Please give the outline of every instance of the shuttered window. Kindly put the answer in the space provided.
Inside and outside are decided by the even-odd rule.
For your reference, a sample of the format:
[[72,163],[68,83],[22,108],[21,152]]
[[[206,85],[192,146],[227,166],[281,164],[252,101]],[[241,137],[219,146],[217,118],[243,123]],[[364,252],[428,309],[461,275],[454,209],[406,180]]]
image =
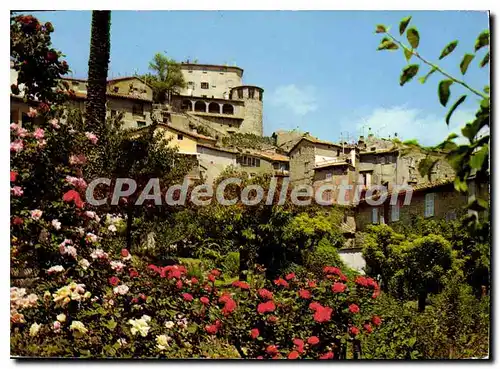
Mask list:
[[430,217],[434,216],[434,204],[435,194],[433,193],[429,193],[425,195],[425,201],[424,216],[426,217]]

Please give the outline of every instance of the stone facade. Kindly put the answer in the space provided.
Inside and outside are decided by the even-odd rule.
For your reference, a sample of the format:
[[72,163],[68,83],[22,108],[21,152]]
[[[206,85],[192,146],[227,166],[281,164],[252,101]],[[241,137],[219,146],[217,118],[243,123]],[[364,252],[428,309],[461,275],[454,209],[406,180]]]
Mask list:
[[208,145],[198,144],[197,149],[200,169],[206,184],[213,184],[214,180],[227,168],[231,166],[236,167],[236,160],[237,154],[234,150],[229,150]]

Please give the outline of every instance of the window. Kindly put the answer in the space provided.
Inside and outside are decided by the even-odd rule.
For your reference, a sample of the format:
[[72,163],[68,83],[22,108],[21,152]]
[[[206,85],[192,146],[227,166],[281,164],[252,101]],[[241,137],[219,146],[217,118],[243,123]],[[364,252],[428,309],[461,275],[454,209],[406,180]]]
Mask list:
[[395,203],[397,204],[391,206],[391,221],[394,222],[399,221],[399,203]]
[[138,128],[146,126],[146,122],[144,121],[137,121],[137,127],[140,127]]
[[446,220],[448,221],[452,221],[457,219],[457,216],[455,211],[451,211],[446,214]]
[[207,82],[201,82],[201,89],[208,89],[209,87],[209,83]]
[[117,93],[119,92],[119,87],[117,86],[116,85],[113,89],[114,92]]
[[183,140],[183,135],[182,134],[178,134],[177,136],[177,140],[180,140],[178,141]]
[[378,222],[378,208],[372,208],[372,222],[373,224],[377,224]]
[[133,107],[133,114],[136,115],[143,115],[143,105],[141,104],[134,104]]
[[252,157],[242,156],[237,158],[236,162],[242,166],[255,167],[260,167],[260,159],[259,159]]
[[326,179],[331,179],[332,177],[332,173],[331,172],[327,172],[326,175]]
[[238,89],[238,98],[241,99],[243,98],[243,91],[242,89]]
[[435,194],[433,193],[429,193],[425,195],[424,213],[424,217],[430,217],[434,216],[434,204]]
[[195,83],[193,81],[189,81],[187,84],[188,88],[190,88],[194,89]]
[[255,90],[251,88],[248,90],[249,98],[252,99],[254,98]]

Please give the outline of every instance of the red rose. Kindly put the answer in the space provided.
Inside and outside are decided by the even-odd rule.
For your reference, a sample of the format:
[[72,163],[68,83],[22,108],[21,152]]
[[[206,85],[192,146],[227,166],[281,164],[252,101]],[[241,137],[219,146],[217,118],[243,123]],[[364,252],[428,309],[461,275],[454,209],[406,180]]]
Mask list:
[[22,222],[24,222],[22,218],[16,216],[15,218],[14,216],[12,223],[15,225],[20,225],[24,223]]
[[221,272],[219,270],[215,269],[214,269],[209,273],[215,276],[216,277],[220,276]]
[[317,308],[313,316],[314,320],[319,323],[330,321],[332,312],[333,312],[333,309],[329,307],[322,307],[322,306]]
[[360,332],[358,328],[354,326],[351,326],[349,329],[349,331],[351,334],[355,336],[356,335],[360,333],[358,332]]
[[347,286],[344,284],[339,282],[335,282],[332,286],[332,291],[335,293],[340,293],[344,292]]
[[276,307],[274,303],[275,302],[269,301],[266,302],[258,304],[257,311],[261,314],[268,312],[272,312],[274,311]]
[[304,346],[305,344],[303,340],[298,338],[297,338],[293,340],[293,342],[296,347],[298,352],[301,353],[304,351]]
[[209,274],[208,279],[210,280],[208,281],[215,282],[215,278],[216,279],[214,275],[213,274]]
[[18,173],[14,171],[10,171],[10,182],[15,182],[17,177]]
[[263,356],[257,356],[256,360],[257,359],[262,360],[263,358]]
[[129,272],[130,277],[133,278],[138,277],[139,275],[139,273],[134,269],[130,269]]
[[293,360],[298,358],[299,357],[299,353],[297,351],[293,351],[288,355],[288,359],[289,359]]
[[117,286],[119,284],[120,280],[116,276],[112,276],[114,277],[109,278],[109,283],[113,286]]
[[320,341],[318,337],[316,336],[312,336],[308,338],[307,343],[311,345],[315,345],[319,343]]
[[191,278],[191,283],[193,284],[197,284],[198,283],[198,279],[194,277]]
[[214,324],[215,325],[207,325],[205,328],[206,332],[212,335],[214,335],[216,334],[218,330],[218,326]]
[[230,314],[235,310],[237,306],[235,301],[233,299],[229,298],[225,303],[223,310],[222,308],[222,313],[226,316]]
[[146,301],[147,297],[147,296],[141,293],[139,296],[142,300]]
[[323,270],[325,274],[331,274],[342,275],[342,273],[340,269],[336,267],[326,266]]
[[206,305],[209,304],[209,299],[206,297],[201,297],[200,300],[201,303]]
[[176,283],[176,287],[179,289],[182,289],[183,285],[182,281],[180,280],[179,279]]
[[251,330],[250,335],[252,339],[256,339],[259,335],[260,333],[258,329],[256,328],[255,328]]
[[285,278],[287,281],[290,280],[294,279],[296,275],[294,275],[296,274],[292,272],[292,273],[287,274],[285,277]]
[[270,291],[266,289],[263,288],[258,290],[258,295],[263,299],[268,300],[272,300],[273,298],[273,293]]
[[377,326],[380,326],[382,322],[381,318],[378,316],[376,315],[372,317],[372,323]]
[[349,311],[354,314],[359,313],[360,311],[359,307],[355,304],[351,304],[350,306],[349,304]]
[[77,191],[73,190],[68,190],[63,196],[63,201],[67,202],[69,203],[73,201],[76,207],[81,208],[83,208],[84,204],[85,203],[81,200],[80,195]]
[[270,345],[266,348],[266,352],[271,355],[275,355],[278,354],[278,350],[276,346],[274,345]]
[[330,351],[324,354],[319,357],[320,360],[324,360],[333,359],[334,357],[334,355],[332,351]]
[[132,303],[137,304],[139,302],[138,298],[133,298],[131,301]]
[[193,296],[191,294],[187,293],[183,293],[182,295],[185,301],[191,302],[193,300]]
[[246,290],[250,289],[250,287],[248,283],[243,281],[234,281],[232,284],[233,288],[234,287],[240,288]]
[[308,284],[309,288],[314,288],[318,285],[316,285],[316,281],[312,280],[313,281],[308,281]]
[[125,258],[129,256],[129,253],[127,249],[122,249],[121,252],[121,256]]
[[372,297],[374,299],[376,299],[380,294],[380,289],[377,289],[373,292]]
[[305,299],[309,299],[311,298],[311,294],[310,291],[304,289],[300,289],[298,293],[301,298]]
[[288,281],[287,283],[284,279],[280,278],[276,280],[274,280],[274,283],[279,286],[288,287]]

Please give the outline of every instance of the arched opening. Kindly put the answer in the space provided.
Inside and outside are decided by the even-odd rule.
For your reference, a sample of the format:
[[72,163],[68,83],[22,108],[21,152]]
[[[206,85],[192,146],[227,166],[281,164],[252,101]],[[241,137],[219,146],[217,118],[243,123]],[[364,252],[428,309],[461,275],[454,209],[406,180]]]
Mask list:
[[214,102],[210,103],[208,107],[209,113],[213,113],[220,114],[220,105],[217,103]]
[[232,115],[234,114],[234,107],[232,105],[228,104],[224,104],[223,107],[223,114],[227,114]]
[[181,109],[185,111],[191,111],[192,109],[192,105],[191,101],[187,100],[183,100],[182,102]]
[[206,103],[202,101],[197,101],[194,106],[194,110],[197,112],[206,112]]

